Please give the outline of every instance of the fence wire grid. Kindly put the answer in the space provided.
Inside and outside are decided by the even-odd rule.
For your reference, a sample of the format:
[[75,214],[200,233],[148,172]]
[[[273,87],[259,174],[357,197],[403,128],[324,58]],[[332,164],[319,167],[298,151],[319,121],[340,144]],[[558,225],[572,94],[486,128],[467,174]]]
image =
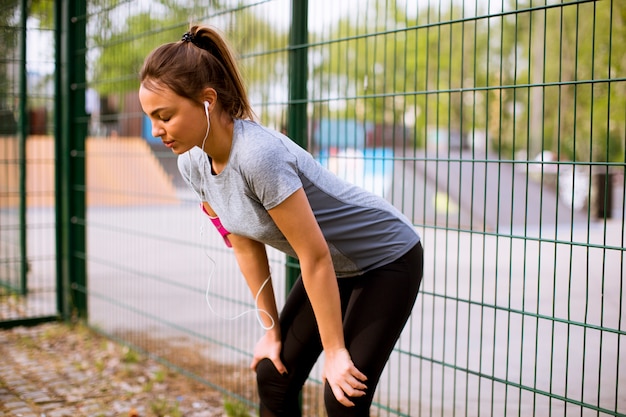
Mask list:
[[[263,124],[288,133],[329,170],[391,201],[411,220],[422,237],[425,251],[424,281],[412,315],[381,378],[371,413],[378,416],[626,416],[626,313],[624,307],[626,80],[626,5],[623,1],[467,0],[234,1],[8,0],[0,8],[0,121],[0,324],[6,326],[78,315],[102,333],[162,359],[171,366],[253,409],[258,400],[253,372],[247,369],[254,343],[263,334],[252,311],[255,306],[231,252],[209,225],[177,171],[175,156],[154,137],[138,102],[138,72],[147,53],[159,44],[178,41],[191,22],[211,25],[223,31],[237,52],[255,113]],[[320,366],[316,365],[303,391],[303,416],[324,416]],[[269,250],[278,304],[284,303],[291,260]]]

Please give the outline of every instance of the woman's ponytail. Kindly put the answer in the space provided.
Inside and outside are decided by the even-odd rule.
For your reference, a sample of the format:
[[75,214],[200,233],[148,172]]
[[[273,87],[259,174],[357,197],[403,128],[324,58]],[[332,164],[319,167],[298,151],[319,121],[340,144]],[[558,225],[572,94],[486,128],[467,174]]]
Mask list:
[[157,89],[161,86],[166,86],[179,95],[197,101],[201,101],[201,95],[205,88],[209,87],[215,89],[222,107],[232,118],[253,119],[254,115],[250,106],[243,80],[232,51],[225,39],[217,30],[209,27],[193,26],[182,38],[179,42],[162,45],[153,51],[146,59],[140,75],[142,84],[147,88]]

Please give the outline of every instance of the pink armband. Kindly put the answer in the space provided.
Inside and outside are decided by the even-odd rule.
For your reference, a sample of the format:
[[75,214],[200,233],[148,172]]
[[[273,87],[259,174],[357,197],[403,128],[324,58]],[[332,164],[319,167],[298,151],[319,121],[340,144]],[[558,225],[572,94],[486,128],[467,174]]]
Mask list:
[[210,216],[203,204],[202,206],[201,204],[202,209],[209,218],[217,230],[223,238],[225,243],[227,247],[231,248],[233,246],[232,245],[227,236],[231,233],[222,225],[222,224],[219,218],[220,217],[214,217]]

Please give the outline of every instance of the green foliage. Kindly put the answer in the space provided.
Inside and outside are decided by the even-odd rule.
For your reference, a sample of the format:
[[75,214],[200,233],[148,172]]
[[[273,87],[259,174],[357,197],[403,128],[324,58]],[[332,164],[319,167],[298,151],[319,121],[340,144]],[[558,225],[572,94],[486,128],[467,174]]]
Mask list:
[[[418,144],[423,145],[428,129],[443,128],[467,132],[475,128],[484,128],[488,109],[484,105],[471,108],[466,103],[468,99],[486,93],[460,93],[461,89],[486,86],[488,82],[488,56],[489,48],[488,33],[485,21],[470,21],[439,25],[433,23],[453,21],[460,12],[456,6],[443,10],[435,6],[424,7],[415,17],[409,16],[394,3],[378,1],[369,19],[361,24],[347,17],[337,23],[335,31],[330,33],[328,39],[351,39],[344,42],[332,43],[319,51],[322,55],[314,72],[321,83],[314,89],[336,93],[338,84],[346,87],[338,94],[357,99],[346,101],[344,110],[334,112],[335,116],[391,125],[404,125],[407,117],[414,120]],[[333,101],[317,104],[316,114],[333,114],[331,108]]]
[[[626,2],[618,0],[570,4],[542,9],[528,0],[506,0],[502,6],[506,13],[490,19],[470,19],[462,4],[452,3],[445,7],[433,2],[413,16],[393,1],[378,0],[357,16],[341,17],[326,33],[310,33],[310,97],[314,98],[313,117],[343,118],[363,122],[401,126],[410,123],[415,131],[415,146],[425,146],[426,137],[435,129],[484,134],[493,151],[511,157],[519,151],[526,151],[530,158],[542,150],[551,150],[561,157],[579,160],[623,160],[623,141],[625,130],[626,83],[603,81],[621,77],[626,73],[626,56],[622,39],[626,39]],[[108,0],[105,10],[104,0],[88,2],[93,18],[89,25],[89,84],[102,95],[122,96],[138,89],[138,73],[147,53],[160,44],[177,41],[191,22],[207,23],[222,29],[240,56],[241,67],[255,103],[276,102],[276,85],[286,90],[288,79],[287,33],[273,22],[260,16],[253,7],[227,8],[233,6],[224,2],[160,0],[139,5],[127,17],[115,12],[118,1]],[[482,17],[490,12],[482,2],[473,13]],[[35,2],[33,7],[41,17],[46,13],[38,10]]]
[[[161,0],[151,5],[151,9],[138,12],[127,17],[123,24],[114,21],[110,18],[99,19],[90,30],[90,37],[98,56],[93,63],[93,79],[95,89],[102,95],[115,93],[120,94],[138,89],[138,75],[144,60],[151,50],[165,43],[178,41],[191,23],[195,24],[203,21],[207,13],[218,15],[222,7],[218,2],[212,2],[212,7],[207,7],[206,1],[196,1],[186,4],[175,1]],[[251,12],[244,9],[234,14],[228,26],[234,28],[231,33],[226,32],[226,36],[233,44],[235,51],[246,51],[249,55],[241,57],[246,80],[251,84],[266,82],[268,75],[265,67],[259,64],[264,58],[255,54],[257,52],[273,50],[284,44],[287,34],[280,34],[267,22],[262,21]]]
[[159,398],[150,402],[150,409],[152,413],[158,417],[163,417],[167,416],[172,417],[182,417],[183,415],[180,410],[179,405],[177,401],[170,402],[170,401],[164,398]]
[[[13,59],[17,59],[17,42],[19,30],[18,22],[16,22],[16,17],[19,16],[18,9],[18,0],[3,0],[3,4],[0,8],[0,55],[9,62]],[[14,89],[10,86],[11,81],[9,77],[10,71],[8,65],[0,65],[0,111],[6,108],[12,103],[8,92]],[[0,133],[10,133],[1,127],[0,126]],[[0,118],[3,123],[8,124],[4,118]]]
[[579,152],[578,154],[574,153],[574,159],[586,161],[601,162],[624,162],[624,140],[622,136],[614,131],[609,132],[601,128],[594,134],[591,141],[585,141],[577,145],[574,150]]
[[36,18],[39,22],[39,27],[43,29],[54,29],[54,2],[46,0],[32,0],[30,3],[30,8],[29,13],[30,17]]
[[164,382],[166,374],[166,373],[163,369],[159,369],[154,373],[153,380],[158,383],[160,383]]
[[239,401],[232,400],[232,401],[225,397],[224,402],[224,408],[225,412],[228,417],[250,417],[250,413],[248,407],[243,403]]
[[[263,86],[272,81],[274,74],[269,69],[283,68],[284,73],[279,75],[285,76],[287,69],[287,54],[280,51],[288,45],[288,34],[282,32],[271,23],[260,18],[247,8],[234,13],[225,34],[234,50],[239,56],[240,69],[248,86]],[[285,82],[287,78],[282,76],[279,81]],[[259,88],[259,92],[267,89]]]
[[[608,79],[626,71],[626,61],[621,50],[621,41],[626,35],[626,5],[622,2],[599,2],[575,7],[564,8],[560,14],[552,13],[548,15],[548,27],[562,27],[561,35],[554,33],[560,41],[547,46],[548,55],[560,58],[557,60],[547,60],[545,69],[547,80],[557,82],[581,80]],[[555,94],[546,95],[546,135],[557,138],[560,145],[570,148],[575,159],[581,161],[604,161],[619,158],[620,147],[609,146],[610,138],[619,137],[624,138],[624,116],[623,109],[626,104],[626,86],[622,83],[572,83],[551,91]]]
[[37,345],[36,341],[30,336],[26,335],[19,337],[18,343],[23,346],[27,348],[35,348]]
[[93,33],[92,40],[99,55],[94,64],[93,78],[95,89],[102,95],[115,93],[122,94],[129,91],[134,91],[138,89],[139,82],[138,77],[143,61],[150,51],[160,44],[170,41],[177,40],[174,33],[179,33],[184,25],[179,24],[167,29],[168,22],[154,18],[148,11],[128,17],[122,31],[118,32],[106,27],[111,23],[103,21],[104,27],[100,28]]
[[122,360],[122,361],[127,364],[134,364],[138,363],[141,359],[140,355],[137,351],[126,346],[125,345]]

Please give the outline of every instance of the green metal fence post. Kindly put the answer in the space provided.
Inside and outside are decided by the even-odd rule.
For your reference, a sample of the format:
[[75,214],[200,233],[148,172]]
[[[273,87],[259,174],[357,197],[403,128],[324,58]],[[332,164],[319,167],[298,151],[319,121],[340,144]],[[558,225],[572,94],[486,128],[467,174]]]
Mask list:
[[63,121],[62,112],[62,90],[61,88],[63,75],[61,61],[61,52],[62,38],[61,33],[64,3],[60,1],[55,3],[55,21],[54,25],[55,59],[55,72],[54,79],[55,87],[54,101],[55,105],[54,122],[55,169],[55,221],[57,226],[55,230],[56,254],[57,252],[56,265],[56,306],[57,312],[65,317],[67,313],[64,302],[65,298],[65,264],[63,263],[62,240],[64,236],[62,232],[61,211],[62,207],[61,170],[61,142],[62,132],[61,128]]
[[[302,147],[306,149],[308,140],[307,127],[307,86],[308,64],[308,0],[292,0],[292,16],[290,36],[289,63],[289,94],[288,117],[288,136]],[[288,256],[286,268],[287,292],[291,289],[300,274],[299,264],[297,260]]]
[[18,147],[19,175],[19,222],[20,230],[19,234],[20,250],[20,277],[19,294],[26,295],[28,291],[27,278],[28,270],[26,220],[26,140],[29,132],[28,123],[27,100],[27,82],[26,53],[27,33],[26,26],[28,14],[28,4],[27,0],[20,1],[20,50],[19,101]]
[[[306,150],[308,141],[307,126],[307,103],[308,47],[308,0],[292,0],[292,13],[289,52],[289,94],[288,117],[288,136]],[[288,294],[300,274],[300,269],[298,260],[292,257],[287,257],[286,270],[286,290]],[[299,402],[302,403],[302,395]]]
[[78,318],[87,319],[86,279],[85,192],[85,141],[87,129],[87,119],[85,107],[86,0],[65,0],[56,3],[57,34],[56,100],[55,154],[57,163],[55,183],[56,187],[57,245],[57,283],[58,287],[57,306],[64,319],[69,319],[74,313]]

